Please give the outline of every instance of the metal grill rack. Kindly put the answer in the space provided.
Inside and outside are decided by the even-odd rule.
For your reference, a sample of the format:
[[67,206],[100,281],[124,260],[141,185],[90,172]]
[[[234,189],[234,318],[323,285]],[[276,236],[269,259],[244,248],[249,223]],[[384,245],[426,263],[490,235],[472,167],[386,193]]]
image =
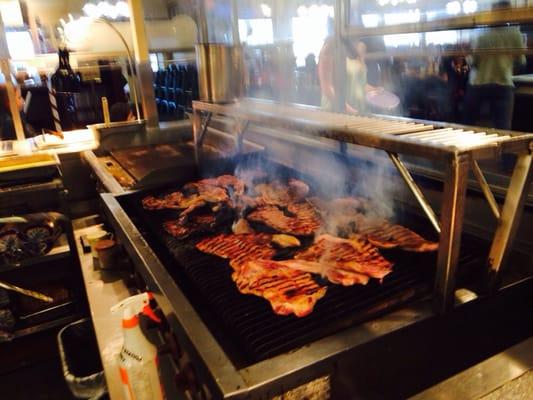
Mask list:
[[[234,119],[238,151],[242,150],[245,133],[250,123],[294,130],[307,135],[330,138],[339,142],[339,150],[346,153],[347,143],[385,150],[425,213],[440,236],[434,297],[436,310],[443,313],[454,306],[456,268],[458,264],[466,196],[467,178],[471,166],[493,213],[498,222],[488,257],[488,287],[493,290],[498,287],[502,268],[514,238],[532,176],[531,170],[533,145],[533,134],[504,131],[499,131],[445,124],[429,123],[402,118],[363,116],[355,116],[324,111],[313,107],[280,104],[266,101],[245,100],[235,104],[214,104],[197,101],[193,103],[193,130],[197,161],[213,114]],[[399,158],[399,154],[409,155],[445,161],[444,188],[439,219],[427,201],[422,191],[416,184],[407,168]],[[517,154],[517,161],[512,175],[503,206],[500,208],[478,164],[479,160],[497,159],[504,153]]]

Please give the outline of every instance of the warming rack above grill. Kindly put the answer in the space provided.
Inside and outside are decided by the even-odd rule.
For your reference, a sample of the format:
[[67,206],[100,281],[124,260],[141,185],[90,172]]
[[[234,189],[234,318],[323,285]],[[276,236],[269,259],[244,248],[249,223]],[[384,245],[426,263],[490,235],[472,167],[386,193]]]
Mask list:
[[[360,116],[329,112],[313,107],[281,104],[267,101],[244,100],[233,104],[215,104],[197,101],[193,102],[193,129],[197,161],[212,115],[220,115],[234,119],[238,151],[242,150],[245,132],[250,123],[291,130],[311,136],[324,137],[339,141],[339,152],[346,152],[347,143],[380,149],[386,151],[400,174],[440,236],[434,299],[437,311],[443,312],[453,307],[455,295],[455,273],[458,262],[466,196],[466,188],[470,166],[498,223],[488,258],[488,288],[493,290],[498,287],[501,275],[501,268],[508,254],[517,229],[526,196],[532,177],[533,134],[485,129],[383,116]],[[398,154],[403,154],[445,161],[445,181],[439,219],[427,201]],[[504,152],[517,154],[517,160],[510,182],[504,204],[500,209],[477,161],[489,159],[498,159]]]

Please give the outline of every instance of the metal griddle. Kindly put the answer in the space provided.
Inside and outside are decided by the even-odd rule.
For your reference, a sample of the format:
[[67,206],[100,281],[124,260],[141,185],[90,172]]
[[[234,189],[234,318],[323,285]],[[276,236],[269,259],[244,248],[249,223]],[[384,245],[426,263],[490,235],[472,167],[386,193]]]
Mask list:
[[[127,171],[137,182],[132,186],[137,189],[156,186],[175,179],[192,179],[195,173],[195,166],[192,160],[194,159],[194,148],[192,144],[184,143],[171,143],[167,144],[161,144],[135,147],[111,151],[110,155]],[[207,158],[217,156],[213,149],[207,148],[205,154]]]

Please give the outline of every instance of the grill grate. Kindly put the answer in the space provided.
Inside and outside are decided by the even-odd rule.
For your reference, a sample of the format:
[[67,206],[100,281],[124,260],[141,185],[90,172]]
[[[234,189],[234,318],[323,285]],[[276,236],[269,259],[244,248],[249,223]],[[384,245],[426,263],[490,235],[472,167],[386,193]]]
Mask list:
[[[313,312],[308,317],[280,316],[274,314],[268,302],[257,296],[240,294],[231,278],[232,270],[227,261],[198,251],[194,246],[200,238],[179,241],[164,232],[162,222],[168,219],[172,211],[147,212],[142,209],[141,200],[148,192],[138,192],[119,197],[120,201],[154,251],[158,254],[170,274],[184,290],[195,308],[208,326],[216,326],[214,334],[224,339],[222,346],[230,346],[233,354],[237,348],[237,357],[245,366],[294,349],[353,325],[375,317],[380,314],[430,294],[433,287],[436,254],[416,254],[390,250],[382,254],[395,263],[394,270],[381,283],[374,279],[366,286],[344,287],[327,283],[328,293],[317,303]],[[478,258],[468,255],[461,260],[462,265],[476,263]]]

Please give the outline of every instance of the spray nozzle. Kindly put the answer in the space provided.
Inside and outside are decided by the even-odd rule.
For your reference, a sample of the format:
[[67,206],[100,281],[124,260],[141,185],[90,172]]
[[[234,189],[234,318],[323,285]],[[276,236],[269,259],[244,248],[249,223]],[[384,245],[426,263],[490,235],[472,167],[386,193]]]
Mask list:
[[155,322],[160,323],[161,319],[156,316],[154,312],[150,306],[150,300],[153,299],[153,294],[150,292],[145,292],[140,294],[129,297],[125,299],[111,308],[111,312],[114,314],[121,311],[130,310],[132,314],[136,315],[141,313],[145,315],[151,319]]

